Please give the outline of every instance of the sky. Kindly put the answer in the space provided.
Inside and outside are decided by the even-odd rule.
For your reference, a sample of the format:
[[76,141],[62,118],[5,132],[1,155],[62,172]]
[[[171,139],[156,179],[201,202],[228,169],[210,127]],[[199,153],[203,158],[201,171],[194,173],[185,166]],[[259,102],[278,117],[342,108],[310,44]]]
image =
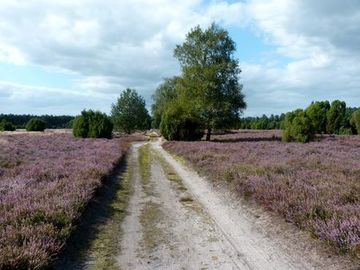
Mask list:
[[214,21],[227,30],[237,46],[236,54],[242,71],[239,78],[243,86],[247,107],[243,116],[252,116],[277,114],[306,106],[315,100],[345,100],[348,106],[360,106],[360,0],[250,0],[246,1],[204,0],[101,0],[0,0],[0,113],[32,114],[77,115],[81,110],[90,108],[109,113],[112,105],[125,88],[134,88],[145,98],[148,108],[152,102],[151,96],[163,79],[180,73],[179,65],[173,55],[174,46],[183,42],[187,32],[197,25],[206,28]]

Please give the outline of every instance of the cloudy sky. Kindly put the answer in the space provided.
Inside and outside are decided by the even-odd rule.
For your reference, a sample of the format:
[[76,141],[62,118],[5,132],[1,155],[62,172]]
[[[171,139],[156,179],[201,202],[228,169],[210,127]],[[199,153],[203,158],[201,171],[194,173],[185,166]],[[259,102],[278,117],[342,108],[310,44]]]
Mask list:
[[55,1],[41,0],[0,0],[0,113],[65,114],[78,114],[83,107],[96,109],[109,113],[111,105],[125,88],[129,87],[137,89],[150,106],[152,93],[162,79],[179,74],[179,67],[173,56],[174,45],[182,43],[187,32],[196,25],[206,27],[213,21],[226,28],[237,45],[237,55],[242,69],[241,77],[248,106],[245,112],[247,116],[285,112],[300,107],[304,107],[313,100],[345,100],[349,106],[360,106],[360,0],[251,0],[247,1],[163,0],[59,0]]

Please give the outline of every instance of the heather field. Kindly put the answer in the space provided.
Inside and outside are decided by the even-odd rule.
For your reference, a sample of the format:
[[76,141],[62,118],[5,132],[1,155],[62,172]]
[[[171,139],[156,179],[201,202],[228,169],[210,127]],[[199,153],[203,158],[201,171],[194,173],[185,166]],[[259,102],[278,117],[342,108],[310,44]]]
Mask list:
[[78,139],[69,134],[55,134],[43,133],[43,135],[20,133],[18,134],[0,134],[0,269],[37,269],[47,266],[64,244],[85,207],[105,178],[121,160],[124,156],[133,137],[118,137],[110,140],[106,139]]
[[188,160],[202,173],[210,176],[213,181],[226,185],[246,198],[255,201],[268,210],[276,212],[299,227],[310,232],[315,236],[323,240],[340,252],[358,254],[360,250],[360,136],[345,136],[325,137],[315,142],[304,144],[280,142],[280,131],[241,131],[226,135],[216,135],[213,142],[168,142],[164,144],[164,148]]

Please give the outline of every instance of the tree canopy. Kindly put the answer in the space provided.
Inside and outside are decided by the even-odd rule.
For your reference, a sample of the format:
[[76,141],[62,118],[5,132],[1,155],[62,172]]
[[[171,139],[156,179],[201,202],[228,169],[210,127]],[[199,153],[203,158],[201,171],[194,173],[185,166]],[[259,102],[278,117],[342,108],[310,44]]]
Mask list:
[[155,91],[154,95],[152,97],[154,101],[153,105],[152,106],[152,126],[155,128],[159,128],[161,123],[162,115],[165,113],[167,106],[177,98],[177,94],[176,85],[179,79],[178,77],[174,77],[172,78],[168,78],[163,81]]
[[239,120],[240,113],[246,106],[242,92],[242,86],[239,81],[239,75],[241,71],[239,67],[238,60],[233,56],[236,49],[234,41],[230,37],[228,32],[217,25],[213,23],[210,27],[204,30],[198,26],[191,30],[187,35],[185,41],[182,45],[177,45],[174,52],[174,56],[179,60],[181,66],[182,74],[179,80],[180,98],[184,99],[196,109],[207,132],[206,140],[210,139],[212,129],[229,127]]
[[123,131],[129,134],[137,130],[144,130],[150,127],[151,120],[150,116],[145,106],[145,100],[138,94],[136,90],[128,88],[122,92],[116,103],[112,105],[111,118],[114,124],[114,128],[119,131]]

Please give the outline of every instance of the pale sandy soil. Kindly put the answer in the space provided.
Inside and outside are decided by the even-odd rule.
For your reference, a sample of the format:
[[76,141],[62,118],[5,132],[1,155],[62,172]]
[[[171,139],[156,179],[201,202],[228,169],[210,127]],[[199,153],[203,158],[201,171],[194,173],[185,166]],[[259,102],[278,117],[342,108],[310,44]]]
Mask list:
[[[323,245],[295,227],[287,223],[280,218],[242,200],[222,187],[215,187],[205,178],[201,177],[189,166],[170,155],[161,146],[161,140],[145,143],[137,143],[132,146],[129,155],[131,170],[131,193],[125,218],[119,226],[121,233],[112,234],[116,249],[110,249],[110,254],[105,254],[106,259],[113,258],[114,263],[109,265],[108,269],[238,269],[250,270],[279,269],[322,269],[327,270],[356,269],[356,264],[345,256],[337,256],[326,250]],[[146,144],[150,144],[149,178],[145,182],[139,160],[139,149]],[[89,257],[82,260],[82,264],[66,269],[105,269],[93,266],[99,258]]]

